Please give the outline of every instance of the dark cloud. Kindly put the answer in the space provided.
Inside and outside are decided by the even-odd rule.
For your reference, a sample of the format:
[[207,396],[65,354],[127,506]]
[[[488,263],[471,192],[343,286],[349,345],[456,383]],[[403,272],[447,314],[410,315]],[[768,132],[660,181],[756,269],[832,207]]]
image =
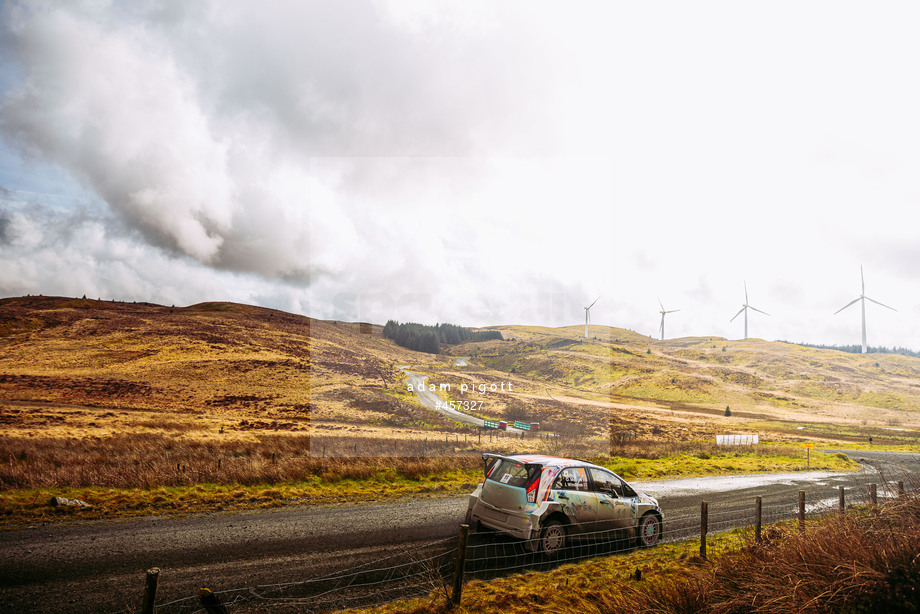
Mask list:
[[10,241],[10,230],[11,220],[4,211],[0,210],[0,243],[8,244]]

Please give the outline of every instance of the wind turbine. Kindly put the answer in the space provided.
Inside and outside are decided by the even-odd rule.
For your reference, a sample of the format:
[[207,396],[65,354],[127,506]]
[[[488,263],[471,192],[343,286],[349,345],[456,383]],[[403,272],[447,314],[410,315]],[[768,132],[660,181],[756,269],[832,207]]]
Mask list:
[[594,306],[594,304],[598,301],[600,297],[598,297],[592,304],[584,308],[586,312],[585,331],[585,338],[588,338],[588,328],[590,321],[590,308]]
[[865,306],[865,301],[867,300],[897,312],[897,310],[892,307],[883,304],[869,297],[865,296],[865,287],[863,269],[862,264],[860,268],[861,272],[862,291],[860,296],[849,303],[835,313],[835,315],[858,301],[862,301],[862,352],[863,354],[867,353],[866,329]]
[[744,338],[747,339],[748,337],[748,315],[747,311],[750,309],[769,316],[769,314],[750,305],[749,306],[748,294],[745,281],[745,302],[740,310],[733,317],[730,322],[734,320],[739,315],[744,311]]
[[665,310],[665,309],[659,298],[658,300],[661,307],[661,319],[660,330],[661,340],[664,340],[664,329],[665,315],[669,313],[680,311],[679,309],[675,310]]

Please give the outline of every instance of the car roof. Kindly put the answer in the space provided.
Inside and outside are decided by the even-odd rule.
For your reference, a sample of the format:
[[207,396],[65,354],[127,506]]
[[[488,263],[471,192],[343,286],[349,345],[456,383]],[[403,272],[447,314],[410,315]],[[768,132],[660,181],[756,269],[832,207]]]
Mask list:
[[526,464],[532,464],[551,465],[563,467],[574,466],[587,466],[601,468],[589,462],[579,460],[543,455],[514,455],[507,457]]

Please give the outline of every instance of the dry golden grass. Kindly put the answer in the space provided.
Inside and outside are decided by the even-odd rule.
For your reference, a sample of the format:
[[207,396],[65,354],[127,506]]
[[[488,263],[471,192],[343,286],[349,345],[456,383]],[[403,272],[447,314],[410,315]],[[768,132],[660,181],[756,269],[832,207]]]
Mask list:
[[[0,467],[0,480],[31,486],[0,490],[0,526],[15,526],[60,520],[110,518],[148,514],[179,514],[303,504],[313,505],[394,500],[402,498],[469,494],[482,474],[480,457],[461,454],[448,455],[447,450],[426,445],[424,449],[441,454],[423,457],[306,457],[295,451],[273,458],[261,448],[231,448],[204,451],[193,446],[174,450],[177,456],[158,463],[145,456],[144,463],[132,463],[129,458],[102,455],[117,449],[112,441],[105,449],[91,448],[92,467],[82,458],[74,460],[70,469],[61,463],[84,450],[17,448],[18,455]],[[53,495],[85,501],[90,507],[55,507],[48,505]],[[151,439],[130,442],[155,445],[162,442]],[[186,462],[171,464],[178,457]]]
[[478,465],[481,450],[512,452],[549,452],[551,448],[574,454],[597,455],[606,452],[606,441],[562,436],[542,439],[529,434],[526,439],[506,432],[481,433],[477,431],[444,432],[422,429],[400,429],[351,424],[269,421],[136,410],[116,411],[104,408],[38,405],[22,403],[0,405],[0,420],[5,430],[0,442],[0,489],[106,486],[128,488],[186,485],[204,482],[226,484],[267,484],[309,478],[327,473],[329,463],[339,463],[344,474],[355,478],[353,467],[384,467],[402,474],[407,462],[430,473],[439,467],[449,467],[451,460],[472,458]]
[[[4,439],[0,453],[4,459],[0,466],[0,490],[67,487],[153,488],[167,486],[184,486],[204,483],[238,485],[269,485],[284,482],[310,481],[317,477],[330,481],[367,478],[382,473],[390,473],[411,479],[459,468],[481,469],[481,456],[473,451],[458,449],[454,441],[408,442],[395,440],[384,445],[374,440],[336,438],[337,450],[329,449],[326,456],[310,454],[308,435],[261,435],[254,441],[234,439],[223,441],[185,440],[161,433],[135,434],[95,439]],[[361,455],[352,454],[356,448]]]

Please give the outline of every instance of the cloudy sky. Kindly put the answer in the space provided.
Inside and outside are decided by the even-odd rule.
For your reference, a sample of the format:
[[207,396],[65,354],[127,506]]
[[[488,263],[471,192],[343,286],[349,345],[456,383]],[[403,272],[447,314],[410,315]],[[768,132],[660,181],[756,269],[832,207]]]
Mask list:
[[669,310],[666,335],[743,337],[743,316],[729,322],[743,303],[746,282],[751,305],[771,315],[750,314],[750,336],[834,345],[860,342],[859,304],[833,314],[860,294],[860,266],[865,267],[866,295],[898,309],[867,305],[869,344],[920,348],[920,36],[920,7],[916,3],[784,2],[581,2],[392,0],[319,2],[175,1],[118,3],[88,0],[69,2],[3,2],[0,18],[0,296],[47,294],[186,305],[208,300],[231,300],[343,320],[567,325],[584,322],[584,306],[599,297],[591,321],[658,336],[660,300]]

